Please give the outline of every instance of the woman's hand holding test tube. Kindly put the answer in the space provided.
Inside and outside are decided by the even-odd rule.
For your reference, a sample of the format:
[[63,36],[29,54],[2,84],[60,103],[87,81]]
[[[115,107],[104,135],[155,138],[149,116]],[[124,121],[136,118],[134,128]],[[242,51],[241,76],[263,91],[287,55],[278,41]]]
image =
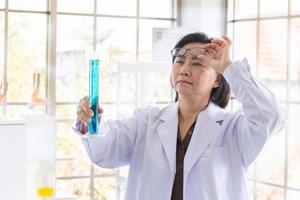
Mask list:
[[[87,130],[87,127],[90,121],[94,114],[91,108],[91,103],[90,105],[89,98],[86,96],[80,100],[78,105],[77,108],[77,116],[78,120],[80,120],[86,128]],[[100,121],[103,111],[103,110],[100,105],[98,108],[98,113],[99,121]],[[85,131],[84,132],[85,134]]]

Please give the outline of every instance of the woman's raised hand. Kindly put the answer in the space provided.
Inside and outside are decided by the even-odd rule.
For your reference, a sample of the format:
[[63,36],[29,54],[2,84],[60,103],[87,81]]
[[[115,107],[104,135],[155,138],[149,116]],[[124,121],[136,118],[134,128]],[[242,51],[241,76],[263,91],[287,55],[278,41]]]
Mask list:
[[[232,43],[230,39],[226,36],[223,36],[222,40],[217,38],[212,40],[211,43],[206,44],[203,48],[207,49],[205,55],[211,58],[211,67],[213,67],[218,73],[223,74],[223,73],[225,70],[232,62],[230,58],[230,52],[229,54],[231,43]],[[204,55],[200,55],[197,57],[201,57]]]

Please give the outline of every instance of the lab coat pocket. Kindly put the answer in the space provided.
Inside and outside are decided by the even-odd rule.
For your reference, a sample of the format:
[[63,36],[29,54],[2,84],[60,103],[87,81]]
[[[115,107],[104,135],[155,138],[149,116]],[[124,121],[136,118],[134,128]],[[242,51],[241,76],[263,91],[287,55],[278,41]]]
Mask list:
[[226,185],[228,181],[230,172],[230,165],[227,147],[222,145],[221,147],[217,147],[206,150],[199,160],[197,164],[200,181],[201,186],[205,192],[212,195],[210,199],[227,200],[227,196]]

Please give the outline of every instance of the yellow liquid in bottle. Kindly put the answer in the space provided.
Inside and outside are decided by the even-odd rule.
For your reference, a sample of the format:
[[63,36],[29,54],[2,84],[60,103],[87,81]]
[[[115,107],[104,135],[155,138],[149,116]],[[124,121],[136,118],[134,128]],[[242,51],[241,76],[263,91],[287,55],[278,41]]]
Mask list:
[[37,189],[37,193],[39,197],[52,197],[54,193],[54,189],[51,187],[42,187]]

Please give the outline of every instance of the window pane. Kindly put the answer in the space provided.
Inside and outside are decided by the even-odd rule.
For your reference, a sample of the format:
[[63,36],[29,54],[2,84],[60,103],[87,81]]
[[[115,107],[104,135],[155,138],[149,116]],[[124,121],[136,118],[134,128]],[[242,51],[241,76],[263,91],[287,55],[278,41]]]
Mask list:
[[300,57],[299,59],[300,51],[300,37],[299,39],[300,31],[300,19],[291,19],[291,42],[290,51],[291,55],[290,64],[290,86],[289,84],[290,90],[290,100],[296,101],[300,102]]
[[260,39],[260,45],[259,49],[260,53],[259,76],[264,82],[269,89],[281,100],[286,100],[286,87],[285,82],[287,75],[287,20],[268,20],[266,21],[261,21],[260,26],[260,31],[259,35]]
[[170,77],[170,73],[152,73],[148,75],[147,82],[147,90],[148,102],[152,103],[169,102],[171,101],[171,88]]
[[257,2],[256,0],[252,1],[246,0],[235,0],[235,17],[236,19],[243,18],[256,17],[257,15]]
[[58,35],[57,42],[57,47],[58,51],[75,50],[91,50],[93,46],[92,34],[93,30],[93,17],[80,16],[58,15],[57,24],[58,22],[57,37]]
[[117,75],[116,77],[117,67],[119,62],[130,62],[135,61],[136,49],[136,20],[132,19],[110,18],[106,18],[98,18],[97,25],[98,28],[97,33],[97,48],[101,53],[101,64],[100,68],[101,72],[100,87],[100,91],[103,91],[101,97],[100,101],[104,102],[107,101],[112,101],[116,102],[117,90]]
[[254,169],[255,163],[252,163],[249,167],[247,171],[247,178],[254,179],[255,178],[254,173]]
[[289,165],[288,176],[288,186],[293,187],[300,189],[300,155],[300,136],[299,132],[300,128],[299,119],[300,108],[300,104],[290,104],[289,111],[288,125],[289,127],[289,146],[288,153],[289,151],[288,160]]
[[[227,25],[226,34],[233,42],[233,44],[234,44],[235,41],[234,40],[233,34],[234,30],[235,23],[228,23]],[[230,53],[231,59],[233,59],[233,50],[235,49],[231,48]],[[234,46],[234,45],[231,45],[233,46]]]
[[292,14],[299,14],[300,12],[300,1],[298,0],[291,0],[291,8]]
[[94,185],[95,189],[94,193],[95,195],[95,199],[99,199],[100,200],[105,199],[114,200],[112,199],[117,199],[116,194],[117,196],[116,189],[117,183],[115,177],[110,178],[106,178],[102,177],[104,178],[95,178],[95,182]]
[[22,112],[22,114],[27,114],[28,112],[28,106],[20,105],[7,105],[6,109],[6,113],[8,116],[9,117],[20,117]]
[[135,94],[136,96],[136,102],[134,103],[138,103],[135,105],[142,105],[140,106],[150,103],[146,101],[148,101],[148,96],[149,98],[147,87],[148,75],[146,71],[146,64],[140,63],[139,69],[138,69],[140,73],[138,73],[137,77],[136,90],[137,90]]
[[257,186],[255,196],[256,197],[255,200],[284,200],[284,190],[281,188],[265,185],[261,184],[257,184]]
[[100,101],[105,102],[117,102],[117,75],[116,75],[118,63],[121,62],[135,61],[136,53],[136,22],[134,19],[108,18],[98,18],[97,43],[97,49],[99,49],[101,53],[101,64],[100,68],[101,72],[100,87],[100,91],[106,91],[101,94]]
[[64,122],[58,122],[57,125],[57,135],[56,154],[57,158],[69,158],[84,159],[88,160],[86,152],[81,142],[81,140],[79,136],[73,131],[72,126],[75,122],[68,122],[70,123]]
[[299,191],[297,192],[298,191],[288,190],[287,193],[287,200],[299,200],[300,198],[300,192]]
[[59,15],[57,21],[58,25],[57,32],[57,48],[56,91],[57,101],[77,101],[88,93],[88,59],[91,51],[93,47],[93,40],[92,36],[93,30],[93,17],[75,16],[67,16]]
[[128,73],[124,72],[126,73],[121,73],[119,77],[120,79],[120,88],[118,89],[120,94],[119,93],[120,97],[119,99],[120,103],[134,103],[137,99],[136,95],[137,95],[138,84],[137,83],[137,78],[134,72],[132,73]]
[[[78,176],[91,175],[91,162],[87,155],[87,154],[82,144],[80,137],[75,133],[71,127],[75,123],[69,122],[71,123],[57,123],[56,155],[58,159],[56,166],[56,177]],[[62,190],[65,192],[70,190]],[[77,194],[76,192],[71,194]]]
[[[114,104],[117,100],[117,78],[115,69],[110,68],[110,67],[114,67],[113,63],[112,65],[106,64],[108,65],[102,64],[100,62],[100,72],[101,76],[99,81],[100,83],[99,100],[100,104],[102,104],[106,102],[114,102]],[[117,61],[115,60],[114,62],[116,63]]]
[[257,178],[258,180],[276,184],[284,185],[284,156],[285,134],[285,130],[282,130],[282,131],[272,138],[265,146],[262,152],[259,156],[256,163],[257,165]]
[[287,65],[286,67],[287,59],[287,20],[269,20],[265,21],[261,21],[260,26],[260,31],[259,35],[260,39],[260,77],[268,79],[269,78],[275,80],[286,80],[286,73]]
[[48,10],[47,9],[47,0],[14,0],[9,0],[9,2],[8,4],[10,9],[27,10],[44,11]]
[[288,7],[288,1],[286,0],[261,0],[260,11],[261,16],[270,16],[287,15]]
[[174,0],[162,0],[164,1],[158,0],[151,0],[153,1],[145,0],[140,0],[140,16],[147,17],[159,17],[172,18],[172,1]]
[[136,0],[113,0],[115,1],[107,0],[98,0],[98,6],[97,4],[98,13],[104,15],[102,14],[113,15],[119,15],[132,16],[136,16],[137,9],[136,8]]
[[67,193],[71,196],[72,195],[76,195],[74,196],[76,197],[72,196],[72,200],[73,199],[90,200],[90,179],[76,179],[72,180],[57,180],[56,185],[57,191],[62,191],[62,193]]
[[117,117],[117,105],[115,104],[104,104],[100,102],[101,105],[104,111],[103,116],[106,119],[116,119]]
[[254,194],[253,196],[254,192],[254,182],[250,181],[247,181],[247,188],[249,199],[249,200],[253,200]]
[[241,22],[235,23],[234,36],[234,59],[232,60],[240,60],[244,58],[245,57],[247,58],[251,67],[252,74],[255,76],[256,72],[257,65],[256,62],[256,53],[257,45],[256,47],[257,35],[257,24],[254,20],[254,22]]
[[[156,67],[154,64],[152,66],[141,63],[138,63],[141,65],[134,65],[130,72],[122,72],[119,77],[120,79],[120,85],[119,89],[120,95],[120,99],[119,97],[121,103],[144,104],[159,104],[171,101],[171,90],[170,77],[170,73],[160,72],[152,72],[158,69],[151,69],[151,67]],[[171,66],[166,66],[169,64],[166,64],[165,68],[171,68]],[[124,65],[124,68],[128,66],[128,65]],[[141,67],[137,69],[133,67]],[[150,68],[146,69],[148,66]],[[160,65],[157,67],[161,67]],[[159,90],[156,88],[160,88]]]
[[120,177],[119,175],[120,191],[120,196],[119,196],[120,198],[118,199],[125,199],[125,195],[127,182],[127,179],[129,171],[129,166],[127,166],[123,167],[119,168],[119,170],[120,174],[119,172]]
[[286,83],[288,82],[284,81],[280,81],[266,80],[262,80],[261,82],[275,95],[278,100],[282,101],[286,100]]
[[111,169],[101,168],[95,165],[94,166],[94,173],[97,175],[107,175],[116,176],[117,174],[118,169],[117,168],[113,169]]
[[60,160],[56,162],[56,177],[60,177],[79,176],[86,176],[90,175],[91,171],[91,163],[89,159],[87,158],[79,158],[75,157],[77,158],[68,158],[65,160]]
[[7,72],[9,88],[7,94],[7,100],[10,102],[27,102],[31,97],[33,90],[33,73],[37,72],[41,74],[40,81],[40,92],[41,98],[45,98],[45,83],[46,69],[47,61],[46,63],[47,31],[47,16],[41,14],[11,13],[9,14],[8,35],[8,68]]
[[232,20],[233,18],[233,6],[234,0],[228,0],[227,3],[227,20]]
[[[160,20],[140,20],[140,24],[139,41],[139,60],[142,61],[151,61],[152,49],[153,27],[154,28],[171,28],[172,26],[172,22],[165,20],[166,21]],[[171,60],[171,56],[170,54],[170,58]]]
[[88,13],[94,13],[94,0],[71,0],[73,1],[65,0],[58,0],[57,3],[57,8],[58,12],[63,12]]
[[0,0],[0,9],[5,7],[5,0]]
[[[97,34],[97,46],[101,51],[101,52],[106,54],[101,54],[102,57],[107,58],[107,60],[103,60],[102,64],[112,64],[110,60],[121,62],[135,61],[136,43],[136,20],[134,19],[110,18],[102,17],[98,18],[98,22],[97,27],[98,27]],[[110,61],[110,63],[106,62]]]
[[[77,118],[76,114],[77,108],[77,104],[73,105],[56,105],[56,118],[59,119],[71,119],[75,120]],[[76,99],[76,101],[79,101],[79,99]]]

